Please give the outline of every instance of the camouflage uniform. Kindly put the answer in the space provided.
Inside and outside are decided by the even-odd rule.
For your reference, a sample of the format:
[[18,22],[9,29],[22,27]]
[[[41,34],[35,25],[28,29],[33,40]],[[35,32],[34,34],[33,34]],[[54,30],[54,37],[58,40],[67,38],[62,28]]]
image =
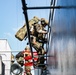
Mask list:
[[[48,26],[48,21],[47,21],[43,18],[41,18],[41,24],[35,24],[34,23],[33,28],[31,32],[32,38],[31,36],[31,41],[32,45],[38,53],[38,56],[42,55],[42,57],[38,57],[38,58],[37,62],[35,66],[42,67],[44,69],[46,69],[46,66],[44,65],[38,65],[40,64],[44,64],[45,60],[44,56],[45,52],[44,48],[43,47],[43,43],[45,42],[42,42],[43,41],[44,41],[48,40],[45,38],[45,36],[47,33],[47,32],[44,28],[47,24]],[[40,40],[41,42],[40,44]]]
[[42,48],[42,43],[38,43],[40,42],[36,41],[36,37],[35,36],[31,36],[31,41],[32,47],[36,50],[38,54],[44,54],[45,52],[44,48]]

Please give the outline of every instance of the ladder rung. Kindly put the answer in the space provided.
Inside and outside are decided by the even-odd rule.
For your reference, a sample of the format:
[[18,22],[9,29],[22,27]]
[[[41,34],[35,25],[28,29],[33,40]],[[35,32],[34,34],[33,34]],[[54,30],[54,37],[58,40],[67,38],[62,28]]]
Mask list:
[[47,64],[38,64],[41,65],[49,65]]

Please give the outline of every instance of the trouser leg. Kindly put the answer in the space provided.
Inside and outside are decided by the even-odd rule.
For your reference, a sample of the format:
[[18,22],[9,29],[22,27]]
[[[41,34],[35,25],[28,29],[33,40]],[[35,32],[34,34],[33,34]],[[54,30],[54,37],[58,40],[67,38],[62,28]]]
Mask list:
[[41,56],[43,57],[39,57],[35,66],[43,69],[44,71],[46,68],[46,66],[44,62],[45,62],[45,59],[43,55]]
[[31,43],[33,47],[37,52],[39,54],[44,54],[45,52],[44,48],[42,47],[42,43],[40,43],[37,41],[35,36],[32,36],[31,39]]
[[[25,66],[25,69],[26,75],[32,75],[31,72],[31,68],[28,64],[28,66]],[[29,63],[29,61],[26,61],[26,63]]]

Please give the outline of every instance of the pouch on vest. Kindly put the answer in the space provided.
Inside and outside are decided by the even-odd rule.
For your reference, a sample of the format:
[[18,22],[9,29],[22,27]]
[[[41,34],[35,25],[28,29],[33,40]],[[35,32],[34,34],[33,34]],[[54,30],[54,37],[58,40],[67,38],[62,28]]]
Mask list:
[[27,34],[27,29],[25,24],[24,26],[19,29],[15,35],[16,38],[21,41],[25,38]]

